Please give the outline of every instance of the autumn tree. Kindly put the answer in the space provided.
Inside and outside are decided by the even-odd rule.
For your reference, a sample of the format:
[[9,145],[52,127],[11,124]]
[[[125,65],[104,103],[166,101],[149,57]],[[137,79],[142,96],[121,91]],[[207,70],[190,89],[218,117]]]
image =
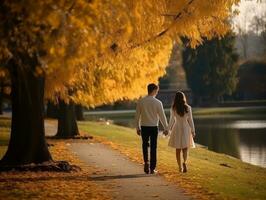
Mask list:
[[188,84],[192,90],[193,94],[195,95],[195,99],[196,103],[204,103],[199,101],[202,97],[209,103],[217,103],[219,98],[226,94],[232,94],[236,87],[238,81],[237,77],[238,67],[237,61],[238,59],[238,55],[234,47],[234,43],[235,39],[233,35],[230,34],[225,37],[221,39],[217,38],[208,41],[206,40],[203,45],[199,46],[194,49],[188,47],[184,49],[183,56],[183,63],[186,73]]
[[173,41],[180,42],[180,36],[186,36],[189,40],[189,44],[194,47],[202,42],[202,38],[210,38],[214,36],[223,36],[231,28],[225,19],[230,15],[231,7],[238,0],[208,0],[204,1],[192,0],[168,1],[160,0],[153,0],[145,1],[141,0],[131,1],[120,0],[112,1],[106,1],[96,0],[92,1],[80,0],[75,1],[65,0],[54,1],[48,0],[33,1],[33,0],[14,1],[2,0],[0,6],[0,62],[0,66],[8,69],[11,77],[12,89],[12,118],[11,137],[7,152],[1,161],[1,165],[17,165],[31,163],[40,163],[52,160],[44,138],[44,131],[43,108],[44,98],[54,101],[59,98],[66,103],[73,102],[91,107],[115,101],[121,99],[133,99],[145,94],[147,82],[157,82],[158,78],[164,74],[171,50]]
[[58,129],[55,138],[75,138],[80,139],[79,132],[77,124],[77,120],[80,121],[84,121],[85,119],[83,112],[83,106],[79,104],[69,103],[68,104],[63,101],[59,101],[58,103],[50,102],[49,100],[46,104],[46,113],[45,117],[50,118],[54,118],[58,119]]

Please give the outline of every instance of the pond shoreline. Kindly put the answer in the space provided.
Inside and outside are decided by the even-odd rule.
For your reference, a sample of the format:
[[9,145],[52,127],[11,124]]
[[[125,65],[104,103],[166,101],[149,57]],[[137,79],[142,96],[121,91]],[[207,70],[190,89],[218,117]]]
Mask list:
[[[193,114],[194,116],[207,115],[211,115],[230,114],[245,114],[249,115],[260,114],[266,117],[266,106],[250,106],[248,107],[210,107],[212,108],[198,107],[192,108]],[[133,109],[129,109],[131,110],[108,110],[88,111],[84,111],[84,115],[102,115],[100,114],[109,115],[117,115],[130,114],[134,115],[135,114],[135,110]],[[165,112],[167,113],[170,112],[170,108],[165,108]]]

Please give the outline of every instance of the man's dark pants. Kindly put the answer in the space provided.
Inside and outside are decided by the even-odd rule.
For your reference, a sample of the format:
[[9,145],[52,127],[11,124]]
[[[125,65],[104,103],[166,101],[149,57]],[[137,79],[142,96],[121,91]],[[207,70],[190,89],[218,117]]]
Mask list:
[[158,127],[156,126],[141,126],[142,145],[143,155],[144,162],[147,163],[149,162],[148,156],[148,152],[149,142],[150,144],[150,169],[153,170],[156,168],[157,156],[157,143],[158,131]]

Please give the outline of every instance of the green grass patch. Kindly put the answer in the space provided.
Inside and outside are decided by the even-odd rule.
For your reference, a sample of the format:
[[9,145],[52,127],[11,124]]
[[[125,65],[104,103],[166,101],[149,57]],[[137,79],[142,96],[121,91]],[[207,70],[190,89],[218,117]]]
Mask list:
[[7,150],[7,146],[0,146],[0,160],[1,160]]
[[[198,148],[190,150],[189,167],[189,172],[186,174],[182,174],[178,173],[175,157],[175,150],[167,146],[167,139],[163,138],[159,138],[158,145],[158,169],[166,178],[182,187],[188,192],[197,198],[204,197],[211,199],[266,199],[266,169],[261,167],[254,166],[243,162],[239,160],[226,155],[213,152],[203,148]],[[105,141],[120,150],[132,159],[141,162],[142,158],[141,149],[141,139],[136,134],[134,129],[113,125],[106,125],[105,123],[87,122],[81,122],[79,125],[80,129],[97,138]]]
[[7,149],[8,141],[9,143],[10,131],[10,127],[11,125],[10,118],[4,117],[1,116],[0,119],[0,159],[2,158]]
[[11,119],[7,117],[0,116],[0,128],[10,128],[11,126]]
[[[197,116],[218,115],[240,115],[245,116],[256,115],[263,115],[264,118],[266,114],[266,106],[259,106],[257,107],[222,107],[202,108],[192,108],[193,111],[193,115]],[[135,110],[128,110],[128,112],[116,112],[108,111],[90,112],[86,112],[84,113],[86,118],[90,120],[98,120],[99,118],[100,117],[112,119],[116,119],[116,118],[120,119],[124,117],[127,118],[134,118],[135,114]],[[171,109],[167,108],[166,107],[165,112],[169,116],[170,110]]]
[[8,143],[10,135],[10,125],[11,127],[10,119],[8,118],[0,118],[0,146],[4,146],[8,145]]
[[196,115],[211,115],[224,114],[228,114],[245,115],[265,115],[266,113],[266,107],[217,107],[213,108],[192,108],[193,110],[193,114]]

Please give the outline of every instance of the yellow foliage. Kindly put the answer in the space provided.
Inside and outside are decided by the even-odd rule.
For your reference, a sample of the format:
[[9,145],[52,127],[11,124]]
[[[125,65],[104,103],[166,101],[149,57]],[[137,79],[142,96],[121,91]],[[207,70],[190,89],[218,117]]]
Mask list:
[[[22,12],[26,15],[20,15],[20,24],[12,26],[8,33],[8,37],[0,37],[0,61],[5,57],[2,52],[10,52],[14,57],[19,52],[32,56],[36,53],[41,64],[42,71],[38,69],[37,73],[43,71],[46,77],[46,98],[56,100],[59,96],[67,101],[71,100],[89,106],[94,106],[115,101],[121,99],[134,99],[146,93],[146,85],[150,82],[157,82],[159,77],[164,75],[172,47],[173,41],[180,43],[182,37],[187,37],[192,48],[202,43],[202,38],[222,37],[230,28],[228,19],[232,13],[231,8],[240,0],[180,0],[176,1],[162,0],[112,0],[108,1],[100,0],[89,1],[85,0],[70,1],[66,0],[53,1],[49,0],[26,0],[22,2],[4,0],[3,4],[7,9],[8,16],[15,16]],[[45,52],[43,55],[38,52]]]

